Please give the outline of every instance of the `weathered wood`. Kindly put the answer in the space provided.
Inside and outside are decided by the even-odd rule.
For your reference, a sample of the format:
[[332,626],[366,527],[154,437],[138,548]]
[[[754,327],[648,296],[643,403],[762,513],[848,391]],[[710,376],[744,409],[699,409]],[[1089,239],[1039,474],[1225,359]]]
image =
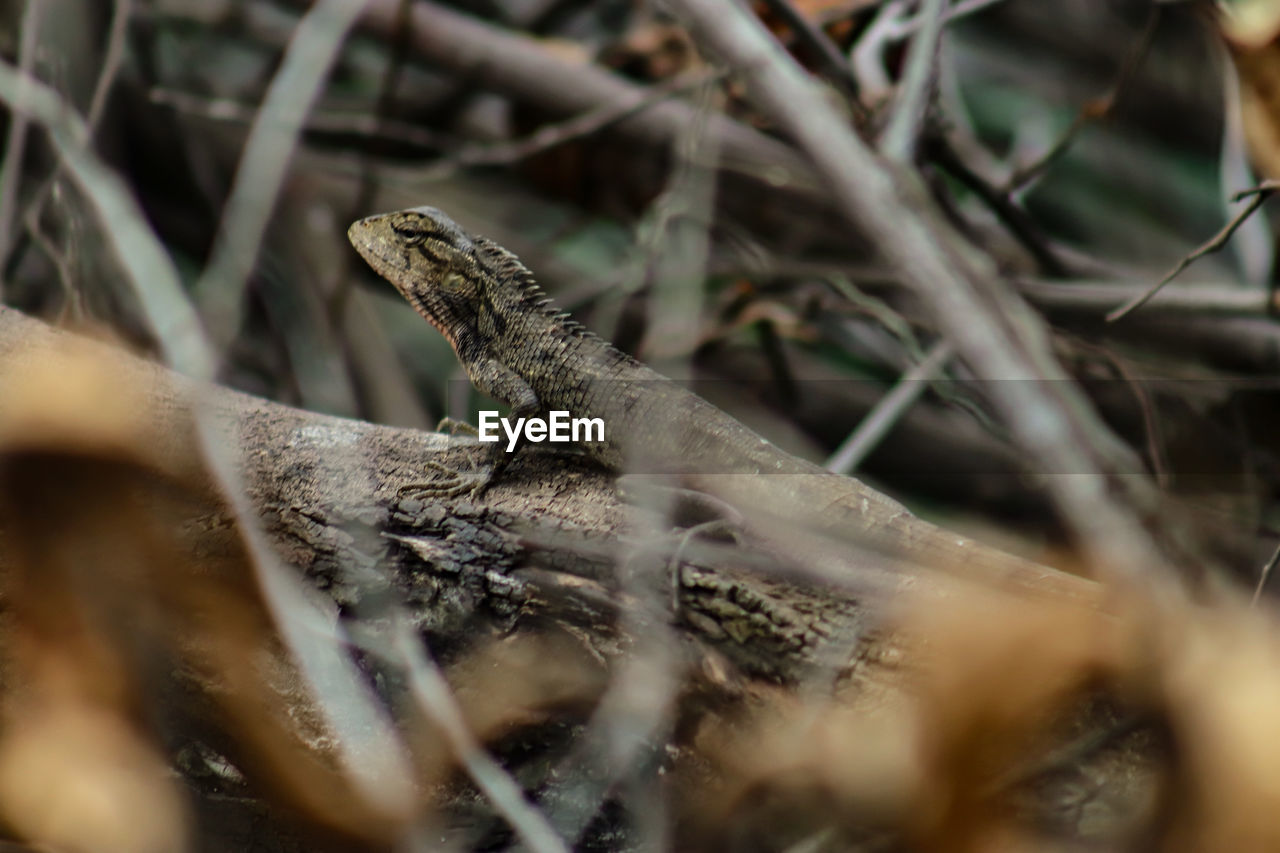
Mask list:
[[[397,586],[438,654],[467,646],[488,633],[510,630],[518,620],[566,619],[605,649],[613,647],[610,625],[619,603],[610,598],[621,584],[612,567],[618,550],[641,534],[609,476],[571,454],[533,451],[521,454],[502,481],[478,500],[445,496],[416,497],[415,488],[440,476],[437,469],[455,470],[481,464],[480,446],[472,439],[377,425],[303,411],[215,386],[198,384],[102,343],[101,354],[116,375],[150,389],[155,436],[175,436],[172,453],[181,453],[193,417],[203,417],[235,452],[246,494],[281,556],[342,608],[352,608],[377,574]],[[817,658],[820,635],[833,634],[836,610],[856,622],[857,604],[773,581],[757,580],[732,567],[775,565],[768,556],[733,548],[683,544],[684,567],[678,576],[680,617],[675,619],[689,634],[718,648],[748,672],[790,682]],[[5,308],[0,315],[0,390],[5,379],[66,334]],[[673,582],[667,573],[648,582],[663,598]],[[664,545],[672,553],[683,543],[673,536]]]

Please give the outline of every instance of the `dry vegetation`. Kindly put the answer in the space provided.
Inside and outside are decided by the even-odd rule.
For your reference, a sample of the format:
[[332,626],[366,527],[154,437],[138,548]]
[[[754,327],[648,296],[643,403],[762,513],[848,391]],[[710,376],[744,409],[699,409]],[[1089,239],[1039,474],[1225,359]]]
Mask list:
[[[1269,850],[1280,847],[1280,631],[1269,573],[1280,555],[1280,396],[1271,197],[1280,179],[1280,3],[1132,0],[464,0],[8,0],[0,3],[0,531],[0,846],[5,850],[141,851],[230,850]],[[484,499],[429,497],[414,489],[433,470],[476,464],[475,441],[431,431],[442,415],[472,418],[478,403],[447,344],[351,252],[344,230],[358,215],[429,203],[519,254],[558,302],[607,339],[694,388],[788,450],[859,475],[928,518],[1040,563],[1014,590],[856,550],[838,565],[808,559],[807,530],[690,534],[696,520],[619,491],[613,477],[570,454],[526,451]]]

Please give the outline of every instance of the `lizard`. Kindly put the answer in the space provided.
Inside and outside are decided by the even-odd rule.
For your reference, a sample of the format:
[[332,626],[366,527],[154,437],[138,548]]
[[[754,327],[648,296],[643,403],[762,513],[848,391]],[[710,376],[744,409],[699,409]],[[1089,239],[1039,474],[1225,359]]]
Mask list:
[[[424,206],[366,217],[350,225],[348,239],[371,268],[390,283],[450,343],[475,388],[510,407],[515,418],[564,409],[576,417],[601,418],[606,426],[604,440],[580,445],[592,459],[614,472],[625,473],[630,460],[648,468],[665,462],[683,486],[716,497],[747,516],[810,529],[837,540],[888,553],[897,559],[1015,588],[1086,599],[1095,597],[1089,582],[969,539],[914,516],[905,506],[854,477],[837,474],[784,451],[724,411],[612,346],[553,305],[528,268],[512,253],[488,238],[467,232],[441,210]],[[489,479],[498,476],[507,453],[496,444]]]

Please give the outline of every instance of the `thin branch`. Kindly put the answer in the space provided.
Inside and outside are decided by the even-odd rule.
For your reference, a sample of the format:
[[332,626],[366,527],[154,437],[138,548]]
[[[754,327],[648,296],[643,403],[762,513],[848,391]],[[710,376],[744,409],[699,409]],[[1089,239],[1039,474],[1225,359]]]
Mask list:
[[1069,269],[1034,221],[1020,205],[968,166],[947,139],[934,136],[926,141],[927,155],[939,166],[954,177],[976,195],[1035,259],[1045,273],[1054,276],[1068,275]]
[[[1280,295],[1255,287],[1246,287],[1235,281],[1174,283],[1167,286],[1146,305],[1144,313],[1168,318],[1182,315],[1209,316],[1267,317],[1280,311]],[[1120,278],[1043,279],[1020,277],[1013,282],[1019,293],[1031,304],[1044,311],[1086,314],[1102,314],[1113,309],[1116,304],[1134,298],[1149,288],[1148,284]],[[897,276],[892,270],[867,263],[766,258],[746,265],[738,259],[715,258],[710,267],[711,274],[718,277],[762,276],[784,280],[841,277],[856,279],[861,289],[876,292],[896,288]],[[611,285],[617,282],[611,278],[605,278]]]
[[948,0],[923,0],[924,5],[918,17],[922,22],[921,29],[910,44],[906,61],[906,70],[900,83],[889,122],[880,139],[879,151],[891,160],[907,163],[914,159],[917,143],[936,84],[936,65],[945,12]]
[[1137,43],[1126,55],[1110,89],[1101,96],[1088,102],[1081,107],[1072,122],[1045,154],[1033,162],[1015,170],[1000,190],[1007,195],[1013,194],[1044,173],[1068,151],[1081,131],[1089,125],[1107,116],[1113,109],[1119,98],[1135,76],[1151,46],[1159,19],[1159,6],[1153,6]]
[[362,12],[363,4],[342,0],[320,0],[302,17],[247,138],[233,186],[226,202],[211,259],[193,290],[215,347],[221,352],[234,336],[244,288],[253,267],[307,113],[320,91],[349,31]]
[[1272,192],[1280,188],[1280,181],[1274,180],[1267,180],[1255,186],[1238,191],[1231,196],[1231,202],[1237,202],[1259,195]]
[[[417,125],[364,113],[351,113],[314,110],[306,118],[302,130],[307,133],[344,135],[404,144],[436,151],[451,147],[453,139]],[[226,98],[210,98],[172,89],[154,88],[149,92],[149,99],[152,103],[170,108],[189,115],[195,115],[218,121],[251,124],[259,114],[260,106],[247,104]]]
[[850,99],[850,106],[862,113],[866,113],[858,98],[858,85],[843,54],[823,29],[812,22],[789,0],[764,0],[766,6],[784,22],[817,63],[824,77],[843,91]]
[[1136,404],[1142,416],[1147,454],[1157,483],[1163,489],[1167,489],[1172,481],[1165,444],[1155,401],[1142,378],[1133,371],[1125,359],[1119,356],[1106,346],[1087,341],[1075,340],[1074,346],[1105,360],[1116,372],[1132,393]]
[[1224,248],[1237,229],[1255,212],[1263,205],[1280,186],[1280,181],[1268,180],[1256,187],[1236,194],[1232,201],[1239,201],[1251,196],[1249,204],[1234,217],[1216,234],[1206,242],[1181,259],[1161,280],[1132,299],[1106,315],[1107,322],[1116,322],[1145,304],[1178,275],[1197,259],[1219,251]]
[[946,18],[946,23],[950,23],[957,20],[984,10],[989,7],[998,3],[1005,2],[1005,0],[962,0],[962,2],[957,2],[948,12]]
[[[409,18],[412,0],[399,0],[395,23],[371,119],[376,127],[385,127],[393,124],[424,133],[431,132],[387,118],[395,113],[400,83],[409,58]],[[368,335],[351,333],[345,329],[349,318],[359,323],[359,317],[348,318],[347,309],[354,282],[350,253],[345,253],[331,291],[324,295],[325,309],[330,325],[343,330],[350,343],[350,356],[358,374],[364,367],[363,363],[377,343],[370,344]],[[358,157],[360,179],[344,220],[352,221],[366,215],[377,193],[374,161],[368,151],[361,151]],[[387,382],[370,383],[370,404],[379,397],[385,384],[402,386],[391,393],[407,390],[386,371],[376,371],[387,378]],[[416,411],[413,419],[419,424],[425,424],[424,412]],[[407,394],[404,399],[414,400],[417,395]],[[447,146],[431,146],[438,151]]]
[[1172,482],[1166,448],[1156,406],[1151,394],[1142,380],[1138,377],[1120,360],[1113,360],[1123,378],[1128,382],[1142,414],[1148,455],[1157,484],[1167,490]]
[[859,38],[851,53],[850,60],[865,106],[875,106],[887,97],[892,88],[885,69],[884,56],[887,45],[909,35],[910,29],[902,20],[908,9],[906,0],[891,0],[885,2]]
[[1280,374],[1280,324],[1271,316],[1197,315],[1186,313],[1179,316],[1151,314],[1144,310],[1120,325],[1111,328],[1114,334],[1123,334],[1126,339],[1157,347],[1184,357],[1189,356],[1230,369],[1275,375]]
[[113,87],[122,65],[129,22],[132,14],[133,0],[115,0],[101,67],[86,116],[86,121],[91,133],[95,131],[106,107],[107,99]]
[[458,759],[481,791],[487,795],[497,811],[509,821],[524,843],[539,853],[565,853],[567,848],[542,813],[528,803],[518,783],[482,748],[471,732],[448,683],[440,669],[424,652],[422,640],[403,613],[397,613],[390,619],[390,658],[404,667],[410,692],[414,700],[441,731]]
[[826,469],[841,474],[851,474],[916,402],[928,386],[928,380],[933,379],[953,355],[953,349],[947,341],[939,340],[929,350],[924,359],[901,376],[897,384],[863,419],[825,464]]
[[[1007,0],[962,0],[944,11],[942,22],[944,26],[963,18],[984,10],[990,6]],[[917,32],[927,23],[921,14],[916,14],[901,27],[900,36],[904,38]]]
[[1280,564],[1280,546],[1277,547],[1262,569],[1251,600],[1251,607],[1256,606],[1268,583],[1277,565]]
[[[1150,298],[1144,313],[1214,315],[1266,316],[1280,309],[1276,296],[1261,288],[1242,286],[1236,282],[1169,285]],[[1151,286],[1122,281],[1058,280],[1049,281],[1024,279],[1017,282],[1018,289],[1030,302],[1043,310],[1098,314],[1111,311],[1116,304],[1136,299],[1148,291]]]
[[[11,115],[5,143],[5,151],[0,168],[0,269],[4,266],[3,261],[8,255],[9,246],[13,238],[14,214],[16,207],[29,120],[25,113],[15,110]],[[27,0],[22,16],[18,58],[20,75],[16,82],[22,88],[31,77],[38,42],[42,8],[44,4],[39,0]],[[16,94],[17,101],[22,102],[24,93],[20,89]],[[0,294],[4,283],[0,280]]]
[[[680,556],[692,537],[689,530],[680,537],[675,556],[665,558],[662,532],[655,530],[645,546],[628,546],[618,543],[620,553],[613,555],[622,583],[616,597],[636,603],[622,612],[618,630],[636,639],[614,676],[611,685],[600,698],[590,722],[574,749],[561,759],[551,777],[556,782],[538,798],[540,805],[558,832],[577,847],[583,833],[610,793],[619,789],[639,766],[654,761],[654,754],[669,737],[680,684],[678,674],[680,641],[672,626],[679,621],[679,601],[664,607],[659,589],[645,582],[663,571],[680,572]],[[647,506],[658,517],[668,516],[670,507]],[[671,595],[679,599],[679,574],[671,583]],[[649,849],[663,849],[664,845],[643,845]],[[653,495],[655,503],[661,504],[662,498]]]
[[38,220],[27,220],[27,230],[35,246],[43,252],[54,268],[65,299],[62,309],[60,319],[68,317],[77,324],[84,320],[84,311],[81,296],[74,282],[74,277],[66,257],[41,228]]
[[[941,10],[941,18],[935,18],[928,9],[907,18],[908,0],[891,0],[883,3],[879,12],[861,35],[850,56],[855,84],[862,89],[863,101],[878,102],[884,98],[892,87],[885,72],[884,55],[889,45],[906,38],[935,23],[940,27],[1004,0],[969,0]],[[936,35],[931,41],[937,43]]]
[[462,146],[452,155],[430,164],[423,170],[422,181],[447,177],[463,167],[483,165],[507,165],[530,157],[555,146],[596,133],[673,97],[698,88],[724,77],[724,71],[693,72],[673,78],[654,86],[642,100],[633,103],[605,104],[561,122],[544,125],[525,137],[491,144],[475,144]]
[[213,361],[197,316],[185,294],[177,268],[148,225],[148,220],[124,182],[86,147],[90,130],[72,108],[51,88],[0,61],[0,100],[44,125],[66,171],[77,181],[104,227],[104,234],[138,295],[140,307],[168,364],[187,375],[204,379],[212,378]]
[[[101,67],[91,98],[88,112],[85,120],[88,140],[93,139],[105,108],[109,96],[122,65],[129,20],[132,14],[132,0],[115,0]],[[35,193],[23,216],[23,220],[31,237],[47,251],[53,246],[48,237],[39,231],[39,223],[50,194],[62,174],[63,164],[59,161],[49,176]],[[0,245],[0,267],[8,265],[8,245]],[[68,292],[68,298],[77,301],[72,292]]]

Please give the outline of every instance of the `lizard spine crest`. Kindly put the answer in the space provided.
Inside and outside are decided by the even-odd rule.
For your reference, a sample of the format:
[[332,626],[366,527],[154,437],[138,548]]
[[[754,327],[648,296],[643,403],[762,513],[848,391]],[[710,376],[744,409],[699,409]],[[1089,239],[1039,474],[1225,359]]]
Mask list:
[[487,238],[476,235],[471,238],[478,251],[486,257],[490,273],[501,287],[510,288],[518,294],[518,304],[527,310],[530,315],[543,318],[568,337],[577,340],[590,341],[597,346],[608,362],[621,366],[645,369],[643,365],[631,356],[617,349],[584,326],[566,311],[561,311],[537,282],[533,274],[519,259],[515,254]]
[[559,311],[554,305],[553,301],[538,284],[532,272],[511,252],[485,237],[475,236],[473,240],[479,250],[488,256],[492,264],[491,274],[497,279],[510,284],[519,294],[519,304],[534,313],[554,322],[567,333],[575,337],[599,338],[566,312]]

